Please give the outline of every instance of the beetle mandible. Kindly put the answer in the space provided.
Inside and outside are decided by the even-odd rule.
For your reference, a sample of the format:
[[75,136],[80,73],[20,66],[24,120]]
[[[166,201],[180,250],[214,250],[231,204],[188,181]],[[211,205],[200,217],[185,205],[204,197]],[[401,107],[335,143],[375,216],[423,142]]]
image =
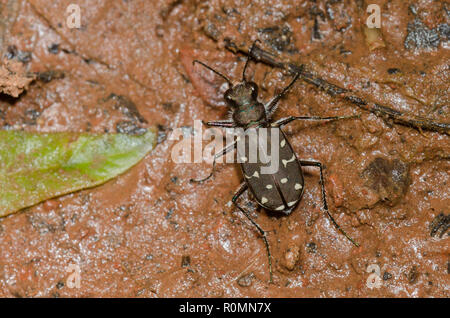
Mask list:
[[279,160],[276,166],[280,168],[274,173],[265,174],[260,171],[268,167],[272,162],[263,162],[259,156],[255,162],[248,161],[248,155],[237,146],[240,136],[235,141],[214,155],[211,173],[206,178],[198,180],[191,179],[192,182],[204,182],[213,176],[216,162],[218,158],[237,148],[237,153],[243,175],[244,181],[234,195],[232,199],[233,204],[239,209],[260,232],[264,241],[268,257],[270,277],[270,282],[273,282],[272,259],[266,233],[251,217],[249,213],[238,204],[237,200],[245,191],[250,190],[259,205],[267,210],[284,215],[290,215],[301,200],[304,189],[304,181],[302,167],[311,166],[320,168],[320,180],[323,208],[335,227],[345,235],[355,246],[359,246],[337,223],[329,212],[325,192],[322,163],[315,161],[299,160],[283,132],[281,127],[296,120],[336,120],[354,118],[359,116],[318,117],[290,116],[272,122],[272,117],[277,108],[278,103],[281,99],[291,88],[299,77],[299,72],[294,78],[280,93],[276,95],[265,105],[258,101],[258,85],[252,81],[248,81],[245,75],[253,49],[258,41],[257,39],[252,45],[243,70],[242,81],[234,83],[226,76],[201,61],[194,60],[193,64],[198,63],[226,80],[229,87],[224,94],[224,98],[227,104],[231,109],[231,118],[227,120],[207,122],[204,124],[210,127],[216,127],[233,128],[238,127],[244,129],[245,145],[244,149],[248,149],[251,141],[250,131],[256,132],[256,137],[262,129],[267,129],[265,134],[267,147],[263,149],[258,143],[258,152],[271,148],[273,140],[272,135],[278,136],[277,140],[278,154],[277,158],[271,157],[271,160]]

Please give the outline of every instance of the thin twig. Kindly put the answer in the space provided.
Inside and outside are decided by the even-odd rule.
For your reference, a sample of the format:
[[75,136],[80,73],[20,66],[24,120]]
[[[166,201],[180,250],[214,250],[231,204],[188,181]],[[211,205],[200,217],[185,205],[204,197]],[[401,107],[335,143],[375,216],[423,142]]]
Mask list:
[[225,47],[234,53],[241,53],[245,55],[250,55],[254,60],[286,71],[293,74],[300,74],[300,78],[306,82],[313,85],[322,90],[331,96],[338,97],[374,114],[385,119],[390,119],[399,124],[420,129],[439,132],[450,135],[450,123],[437,122],[425,117],[410,115],[380,104],[366,100],[355,95],[351,90],[337,86],[319,77],[308,71],[306,65],[298,65],[289,61],[285,61],[277,60],[277,56],[269,52],[265,51],[257,46],[252,50],[251,55],[246,47],[239,47],[229,39],[225,39]]

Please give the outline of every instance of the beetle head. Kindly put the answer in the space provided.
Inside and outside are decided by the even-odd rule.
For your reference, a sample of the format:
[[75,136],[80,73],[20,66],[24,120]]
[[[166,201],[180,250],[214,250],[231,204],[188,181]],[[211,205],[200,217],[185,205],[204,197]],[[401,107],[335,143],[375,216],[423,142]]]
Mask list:
[[225,92],[224,97],[228,105],[233,108],[239,108],[239,106],[251,104],[256,102],[258,93],[258,87],[256,83],[252,82],[248,82],[244,81],[235,85],[230,88]]

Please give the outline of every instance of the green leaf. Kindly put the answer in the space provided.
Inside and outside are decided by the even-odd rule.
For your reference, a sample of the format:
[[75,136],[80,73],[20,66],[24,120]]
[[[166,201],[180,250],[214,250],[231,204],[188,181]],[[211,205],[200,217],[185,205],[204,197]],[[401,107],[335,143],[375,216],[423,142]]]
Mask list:
[[136,136],[121,134],[110,134],[98,135],[67,133],[51,133],[45,134],[14,131],[0,131],[0,217],[2,217],[51,198],[99,185],[119,175],[140,161],[156,145],[156,135],[154,130],[150,130],[142,136]]

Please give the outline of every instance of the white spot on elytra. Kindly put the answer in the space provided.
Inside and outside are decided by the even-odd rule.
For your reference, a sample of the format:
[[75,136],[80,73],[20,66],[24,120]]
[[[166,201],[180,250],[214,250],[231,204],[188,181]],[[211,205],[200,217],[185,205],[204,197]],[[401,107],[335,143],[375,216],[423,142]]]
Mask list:
[[296,204],[297,201],[294,201],[287,203],[288,207],[291,207]]
[[274,210],[278,211],[281,211],[285,209],[285,207],[286,206],[282,205],[280,206]]
[[288,179],[286,178],[284,178],[279,181],[283,184],[284,184],[288,182]]
[[248,158],[244,156],[242,157],[241,158],[241,162],[245,163],[246,162],[248,161]]
[[249,179],[253,177],[259,178],[259,174],[256,170],[252,176],[247,176],[249,175],[244,174],[245,178]]
[[271,188],[272,190],[273,186],[269,184],[270,185],[266,185],[266,188],[270,190]]
[[296,189],[294,190],[298,190],[302,189],[302,185],[298,183],[296,183],[294,188]]
[[295,155],[296,154],[294,154],[291,159],[287,160],[284,160],[283,158],[282,162],[284,166],[285,168],[289,162],[294,162],[296,158]]
[[261,203],[264,204],[268,202],[268,199],[266,197],[262,197],[261,199]]
[[284,148],[282,147],[286,146],[286,139],[283,139],[280,143],[281,148]]

